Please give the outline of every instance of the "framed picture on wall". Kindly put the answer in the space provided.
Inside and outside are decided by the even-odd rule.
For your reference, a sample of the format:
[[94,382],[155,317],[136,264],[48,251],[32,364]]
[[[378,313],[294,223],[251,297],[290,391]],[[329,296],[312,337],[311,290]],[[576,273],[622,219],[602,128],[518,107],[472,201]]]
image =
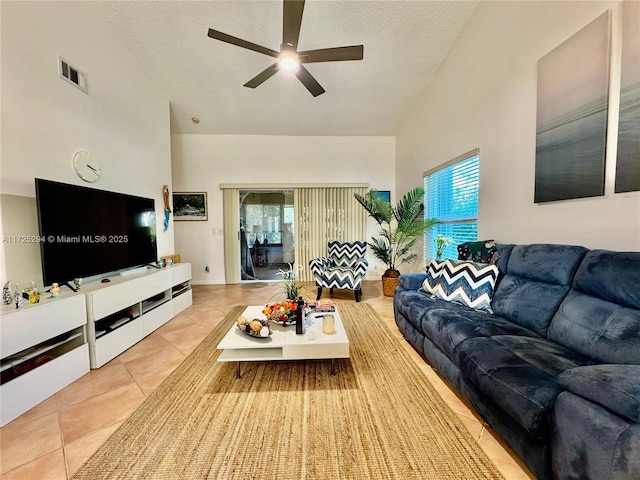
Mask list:
[[640,191],[640,135],[638,135],[638,125],[640,125],[640,51],[640,30],[633,24],[640,16],[640,2],[624,2],[622,51],[620,104],[615,189],[615,193]]
[[539,60],[537,76],[537,109],[535,183],[534,203],[539,203],[604,195],[609,83],[610,45],[610,12],[607,11]]
[[208,221],[207,192],[173,192],[173,205],[174,221]]
[[375,191],[375,195],[376,197],[386,201],[386,202],[390,202],[390,191]]

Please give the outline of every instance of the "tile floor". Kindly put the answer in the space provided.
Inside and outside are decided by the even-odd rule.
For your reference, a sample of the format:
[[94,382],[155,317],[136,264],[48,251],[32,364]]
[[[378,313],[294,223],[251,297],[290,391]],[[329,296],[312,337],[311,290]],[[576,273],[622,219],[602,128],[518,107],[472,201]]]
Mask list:
[[[193,305],[149,336],[98,370],[93,370],[7,425],[0,430],[0,477],[4,480],[53,480],[70,478],[91,455],[174,369],[185,359],[234,305],[263,304],[276,299],[280,288],[278,284],[261,282],[257,284],[197,286],[193,288]],[[371,304],[401,341],[412,358],[502,473],[507,480],[530,479],[534,478],[506,449],[496,436],[415,351],[402,337],[393,320],[392,298],[383,296],[380,282],[371,281],[364,284],[362,301]],[[335,291],[336,302],[353,302],[352,292]],[[307,285],[305,292],[308,298],[315,296],[315,286]]]

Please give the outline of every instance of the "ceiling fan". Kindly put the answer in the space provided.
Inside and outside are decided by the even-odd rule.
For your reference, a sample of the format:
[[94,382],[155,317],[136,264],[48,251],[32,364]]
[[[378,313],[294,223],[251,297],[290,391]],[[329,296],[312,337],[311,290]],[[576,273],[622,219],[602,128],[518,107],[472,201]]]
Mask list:
[[276,73],[281,69],[293,71],[296,76],[314,97],[320,95],[326,91],[303,65],[307,63],[359,60],[363,59],[363,45],[349,46],[310,50],[306,51],[297,51],[298,41],[304,8],[305,0],[284,0],[283,11],[283,39],[279,52],[238,38],[210,28],[207,35],[212,38],[276,58],[276,62],[246,83],[244,87],[256,88]]

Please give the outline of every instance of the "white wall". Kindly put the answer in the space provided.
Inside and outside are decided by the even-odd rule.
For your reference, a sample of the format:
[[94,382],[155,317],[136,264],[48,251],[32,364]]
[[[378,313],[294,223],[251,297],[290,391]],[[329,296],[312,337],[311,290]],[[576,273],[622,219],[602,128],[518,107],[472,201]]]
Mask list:
[[[614,194],[615,156],[619,86],[621,3],[615,2],[481,2],[434,79],[397,136],[396,169],[397,188],[403,191],[421,179],[423,172],[476,147],[480,147],[481,169],[479,237],[514,243],[534,243],[543,242],[573,244],[617,250],[640,250],[640,192]],[[612,8],[612,70],[611,83],[614,93],[610,102],[605,196],[535,205],[534,200],[537,60],[607,10]]]
[[[368,182],[370,187],[380,190],[391,190],[393,196],[395,144],[395,137],[306,137],[272,136],[196,135],[172,135],[172,159],[173,183],[175,191],[208,191],[209,217],[208,222],[175,222],[175,251],[181,254],[182,260],[192,263],[193,283],[225,284],[224,274],[222,193],[219,187],[221,183],[335,183]],[[380,275],[382,271],[375,265],[369,271],[370,279]],[[376,232],[375,223],[369,222],[369,236]],[[210,273],[204,272],[207,265],[212,269]]]
[[[88,150],[102,161],[103,177],[92,186],[101,189],[155,198],[158,222],[158,254],[163,255],[174,252],[173,228],[162,232],[162,188],[164,184],[171,185],[169,110],[168,97],[159,90],[109,29],[105,21],[96,14],[94,2],[2,2],[1,35],[1,193],[21,197],[35,197],[34,178],[38,177],[73,184],[85,184],[72,169],[72,157],[77,150]],[[90,93],[85,93],[58,77],[57,62],[58,54],[87,74]],[[23,234],[10,230],[25,224],[17,217],[20,209],[2,208],[3,234]],[[7,271],[3,260],[0,281],[20,279],[21,271]],[[59,206],[73,214],[73,205]],[[39,264],[39,252],[34,261]]]

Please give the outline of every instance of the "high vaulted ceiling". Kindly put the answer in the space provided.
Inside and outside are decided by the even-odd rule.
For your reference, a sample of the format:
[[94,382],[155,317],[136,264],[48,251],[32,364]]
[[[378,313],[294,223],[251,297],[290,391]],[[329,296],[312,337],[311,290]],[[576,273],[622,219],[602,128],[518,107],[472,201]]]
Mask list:
[[[111,23],[116,33],[158,86],[169,95],[172,133],[294,135],[394,135],[442,62],[476,6],[478,1],[378,1],[306,0],[298,46],[300,50],[364,44],[364,60],[356,61],[308,64],[307,68],[327,92],[314,98],[293,75],[281,71],[254,90],[242,85],[273,63],[273,58],[209,38],[206,33],[211,28],[278,51],[282,40],[282,1],[237,1],[216,0],[211,1],[124,1],[95,3]],[[192,116],[201,119],[197,125],[192,122]]]

